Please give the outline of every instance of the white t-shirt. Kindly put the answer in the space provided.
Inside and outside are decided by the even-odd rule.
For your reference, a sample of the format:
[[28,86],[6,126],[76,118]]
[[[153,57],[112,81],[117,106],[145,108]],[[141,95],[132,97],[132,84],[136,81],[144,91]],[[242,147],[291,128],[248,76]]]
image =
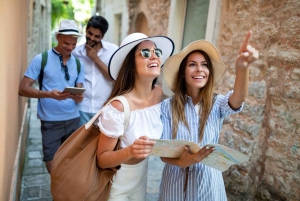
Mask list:
[[124,134],[124,136],[121,138],[121,142],[120,146],[123,148],[128,146],[132,144],[137,139],[142,136],[146,136],[152,139],[160,139],[162,132],[163,126],[160,117],[160,107],[161,103],[149,107],[132,111],[130,112],[130,116],[129,123],[127,129],[124,133],[124,112],[121,112],[115,108],[110,104],[106,105],[102,110],[100,117],[99,115],[99,120],[98,125],[102,133],[109,137],[117,138]]
[[[84,93],[84,97],[83,101],[79,105],[79,110],[83,112],[90,113],[96,113],[102,108],[104,103],[108,98],[111,92],[113,83],[111,79],[106,78],[100,70],[98,66],[86,55],[86,51],[85,44],[83,44],[76,47],[72,52],[73,55],[79,59],[84,63],[85,71],[85,80],[82,86],[86,89]],[[109,61],[114,52],[118,49],[118,46],[112,43],[107,42],[102,40],[101,42],[103,46],[97,54],[101,61],[107,66],[108,66]]]

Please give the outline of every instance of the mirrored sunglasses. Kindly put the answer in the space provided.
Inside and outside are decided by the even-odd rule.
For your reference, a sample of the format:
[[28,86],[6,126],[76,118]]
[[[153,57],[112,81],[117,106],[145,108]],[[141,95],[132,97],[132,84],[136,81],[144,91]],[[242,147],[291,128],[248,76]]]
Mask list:
[[135,56],[139,54],[140,52],[141,54],[144,58],[150,58],[151,56],[151,52],[152,52],[159,58],[160,58],[164,55],[162,55],[162,50],[158,48],[153,49],[151,50],[147,48],[145,48],[143,49],[135,55]]

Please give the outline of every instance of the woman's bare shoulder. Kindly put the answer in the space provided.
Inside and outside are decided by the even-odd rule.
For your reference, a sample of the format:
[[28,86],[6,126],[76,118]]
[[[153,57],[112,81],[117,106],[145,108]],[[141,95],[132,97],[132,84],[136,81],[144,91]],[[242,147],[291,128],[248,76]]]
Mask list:
[[121,112],[124,112],[124,108],[122,103],[118,100],[115,100],[111,102],[111,105],[115,108]]

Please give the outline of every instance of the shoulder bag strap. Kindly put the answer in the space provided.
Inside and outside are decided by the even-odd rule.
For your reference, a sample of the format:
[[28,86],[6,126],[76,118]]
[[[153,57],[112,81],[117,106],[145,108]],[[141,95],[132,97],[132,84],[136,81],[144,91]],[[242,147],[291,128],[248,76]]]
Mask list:
[[[130,117],[130,108],[129,104],[127,100],[124,96],[117,96],[113,98],[105,105],[105,106],[111,102],[115,100],[119,100],[123,105],[124,109],[124,132],[125,132],[128,126],[129,121]],[[85,129],[88,129],[97,119],[99,117],[102,110],[103,106],[97,114],[95,115],[94,116],[89,122],[85,124]]]

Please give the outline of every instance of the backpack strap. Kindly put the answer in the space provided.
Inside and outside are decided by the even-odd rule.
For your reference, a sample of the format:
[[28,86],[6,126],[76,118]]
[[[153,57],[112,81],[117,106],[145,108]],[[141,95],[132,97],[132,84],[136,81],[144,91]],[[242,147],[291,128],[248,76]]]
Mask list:
[[76,84],[81,68],[81,64],[78,58],[75,57],[77,68],[78,75],[75,81],[74,85],[76,88]]
[[[124,132],[125,132],[128,126],[130,117],[130,108],[129,104],[127,100],[124,96],[117,96],[113,98],[105,105],[105,106],[115,100],[119,100],[122,104],[124,108]],[[85,124],[85,129],[88,129],[97,119],[100,115],[102,111],[103,106],[100,110],[89,122]]]
[[[42,57],[41,66],[38,82],[39,82],[39,90],[42,90],[42,85],[44,74],[44,69],[46,65],[48,57],[48,51],[46,51],[42,53]],[[76,87],[76,82],[78,78],[79,74],[81,70],[81,64],[78,58],[75,57],[77,68],[78,75],[75,81],[75,85]]]
[[78,74],[79,75],[81,68],[81,64],[78,58],[75,57],[77,66],[77,70]]
[[39,89],[42,90],[42,85],[44,73],[44,69],[46,65],[48,56],[48,51],[46,51],[42,53],[42,57],[41,66],[38,82],[39,82]]

